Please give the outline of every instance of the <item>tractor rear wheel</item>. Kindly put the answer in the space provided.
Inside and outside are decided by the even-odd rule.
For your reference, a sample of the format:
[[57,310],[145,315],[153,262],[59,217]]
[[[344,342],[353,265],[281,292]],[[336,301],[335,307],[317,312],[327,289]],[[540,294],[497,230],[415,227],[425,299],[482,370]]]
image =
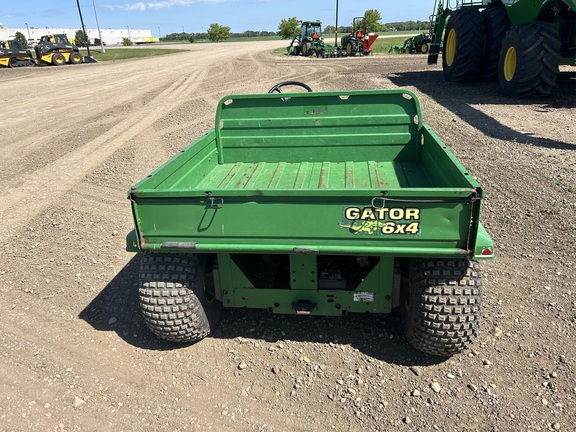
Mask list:
[[64,55],[58,52],[56,53],[54,53],[51,60],[54,65],[59,66],[64,65],[66,62]]
[[429,46],[427,42],[423,42],[420,46],[419,48],[419,52],[423,54],[427,54],[429,50]]
[[357,52],[357,48],[356,41],[354,40],[349,40],[346,45],[346,52],[348,56],[355,56]]
[[498,70],[498,76],[501,89],[506,96],[517,98],[521,97],[549,95],[556,82],[559,71],[561,41],[556,30],[552,24],[543,22],[534,22],[512,27],[507,34],[502,46]]
[[482,16],[479,11],[472,9],[463,9],[454,12],[447,24],[445,33],[443,51],[443,66],[444,76],[447,81],[455,82],[459,81],[472,80],[478,77],[481,69],[484,50],[484,25]]
[[70,55],[69,59],[71,64],[81,64],[82,62],[82,57],[80,53],[76,52],[72,52]]
[[409,286],[402,291],[401,308],[403,325],[407,339],[415,348],[425,353],[438,356],[450,356],[461,352],[477,339],[482,310],[482,285],[480,263],[466,259],[414,259],[409,264]]
[[511,28],[511,23],[505,8],[502,3],[496,3],[496,6],[487,7],[482,13],[484,19],[485,33],[485,39],[486,41],[482,69],[482,78],[489,79],[496,79],[498,75],[498,67],[501,48],[507,32]]
[[312,54],[311,43],[312,42],[306,41],[302,43],[301,48],[301,52],[303,56],[309,56]]
[[165,340],[184,343],[195,342],[207,336],[218,322],[222,308],[222,303],[216,299],[214,290],[207,287],[206,280],[206,261],[203,256],[179,254],[158,254],[145,254],[142,258],[140,273],[139,286],[140,305],[144,320],[153,333]]

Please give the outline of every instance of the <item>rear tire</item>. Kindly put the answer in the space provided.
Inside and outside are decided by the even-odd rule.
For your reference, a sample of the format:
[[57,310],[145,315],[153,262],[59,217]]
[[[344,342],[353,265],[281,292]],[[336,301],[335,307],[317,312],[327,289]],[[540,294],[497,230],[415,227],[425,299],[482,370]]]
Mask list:
[[71,64],[81,64],[82,62],[82,57],[80,53],[76,52],[72,52],[70,55],[69,60]]
[[216,325],[221,315],[222,304],[214,298],[213,294],[207,292],[205,288],[205,259],[196,255],[172,254],[146,254],[142,257],[139,284],[140,305],[144,320],[152,332],[163,339],[171,341],[184,343],[195,342],[202,339],[208,335]]
[[504,6],[500,2],[497,6],[489,7],[481,13],[484,19],[485,35],[486,42],[482,68],[482,78],[489,79],[496,79],[498,76],[498,70],[499,60],[502,44],[508,31],[511,27],[511,23]]
[[348,56],[355,56],[357,51],[357,48],[356,43],[354,40],[350,40],[346,45],[346,52]]
[[64,65],[66,62],[64,55],[58,52],[56,53],[54,53],[51,60],[53,64],[53,65],[58,66]]
[[501,89],[506,96],[517,98],[535,95],[540,96],[549,95],[555,85],[559,70],[561,44],[558,33],[552,24],[543,22],[534,22],[517,26],[513,26],[507,34],[502,46],[498,70],[498,76]]
[[472,9],[464,9],[454,12],[447,24],[445,33],[443,49],[443,66],[444,76],[447,81],[457,82],[476,79],[480,73],[482,64],[484,49],[484,25],[482,16],[479,11]]
[[311,43],[311,42],[306,41],[302,43],[301,48],[301,52],[303,56],[309,56],[312,54]]
[[437,356],[451,356],[464,350],[477,339],[482,310],[482,285],[480,263],[464,259],[446,260],[422,259],[415,259],[410,262],[409,288],[402,292],[401,308],[403,325],[407,339],[415,348],[425,353]]

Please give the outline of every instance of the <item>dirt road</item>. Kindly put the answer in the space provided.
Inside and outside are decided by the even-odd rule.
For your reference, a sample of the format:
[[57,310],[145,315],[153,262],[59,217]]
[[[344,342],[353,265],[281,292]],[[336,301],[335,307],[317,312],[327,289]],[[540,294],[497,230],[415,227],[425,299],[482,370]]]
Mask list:
[[[351,59],[290,58],[271,54],[285,42],[189,45],[190,52],[152,58],[87,65],[0,70],[0,95],[2,130],[0,173],[2,221],[0,228],[0,430],[10,431],[325,431],[427,430],[464,431],[573,430],[576,419],[576,218],[576,74],[564,72],[551,98],[513,102],[499,95],[496,83],[457,85],[445,83],[439,66],[428,67],[424,56],[390,55]],[[484,264],[485,308],[480,339],[471,349],[448,360],[424,356],[406,344],[397,315],[324,318],[273,316],[261,311],[226,310],[219,330],[196,345],[181,347],[159,341],[147,330],[138,312],[136,282],[139,258],[124,251],[124,235],[133,227],[126,192],[130,186],[212,127],[215,105],[224,94],[264,92],[277,82],[289,79],[304,81],[317,90],[409,87],[420,96],[425,119],[487,190],[482,220],[497,244],[497,260]]]

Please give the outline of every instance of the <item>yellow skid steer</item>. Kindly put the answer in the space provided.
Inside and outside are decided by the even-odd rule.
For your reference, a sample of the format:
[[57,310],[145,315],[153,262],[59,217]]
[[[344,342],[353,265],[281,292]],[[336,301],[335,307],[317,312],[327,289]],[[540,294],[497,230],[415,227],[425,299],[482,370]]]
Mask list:
[[25,50],[17,39],[12,40],[0,41],[0,66],[9,68],[27,66],[32,66],[36,64],[36,62],[32,55],[30,50]]

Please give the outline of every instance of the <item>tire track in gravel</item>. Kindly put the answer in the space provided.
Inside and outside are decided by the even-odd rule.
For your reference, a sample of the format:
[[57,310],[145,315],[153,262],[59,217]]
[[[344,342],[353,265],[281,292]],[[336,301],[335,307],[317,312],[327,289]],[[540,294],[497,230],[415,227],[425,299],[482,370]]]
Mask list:
[[150,124],[162,116],[172,108],[174,100],[185,99],[197,88],[199,78],[207,72],[199,71],[191,74],[186,78],[178,80],[149,103],[148,114],[141,118],[128,117],[95,139],[90,141],[81,147],[29,174],[24,175],[24,181],[22,186],[8,191],[2,198],[1,203],[5,215],[3,223],[0,227],[0,240],[5,241],[16,229],[20,228],[54,202],[63,194],[80,182],[85,175],[100,165],[117,150],[124,146],[148,128]]

